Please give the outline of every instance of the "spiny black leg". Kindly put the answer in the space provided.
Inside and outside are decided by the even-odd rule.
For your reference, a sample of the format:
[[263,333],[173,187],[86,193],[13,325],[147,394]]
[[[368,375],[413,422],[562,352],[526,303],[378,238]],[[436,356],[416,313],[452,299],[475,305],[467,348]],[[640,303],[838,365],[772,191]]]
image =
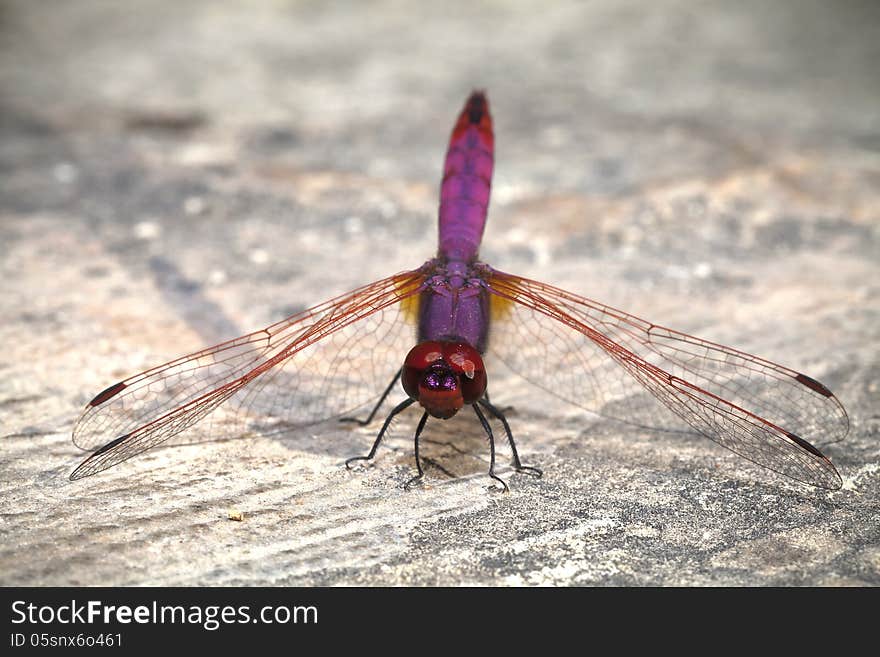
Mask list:
[[486,397],[485,401],[481,399],[478,403],[487,409],[493,416],[501,421],[507,435],[512,452],[514,466],[516,470],[539,478],[544,474],[540,469],[535,467],[522,465],[515,444],[510,427],[502,411],[493,406]]
[[489,438],[490,454],[490,461],[489,476],[498,482],[503,486],[503,492],[509,492],[509,489],[506,483],[494,473],[495,461],[495,449],[494,436],[490,425],[488,421],[480,410],[478,404],[473,404],[473,408]]
[[353,457],[346,461],[346,467],[350,469],[353,462],[363,460],[368,461],[373,458],[382,439],[393,418],[416,401],[408,397],[407,399],[399,404],[390,412],[376,438],[369,453],[365,456]]
[[404,490],[409,490],[410,487],[421,481],[424,474],[420,463],[419,452],[419,437],[426,423],[428,417],[428,413],[424,412],[415,432],[414,445],[415,460],[418,472],[418,475],[408,480],[404,486]]
[[347,422],[356,423],[362,426],[364,426],[370,423],[401,376],[402,368],[400,368],[382,394],[380,398],[366,419],[362,420],[352,417],[344,417],[339,419],[340,422]]

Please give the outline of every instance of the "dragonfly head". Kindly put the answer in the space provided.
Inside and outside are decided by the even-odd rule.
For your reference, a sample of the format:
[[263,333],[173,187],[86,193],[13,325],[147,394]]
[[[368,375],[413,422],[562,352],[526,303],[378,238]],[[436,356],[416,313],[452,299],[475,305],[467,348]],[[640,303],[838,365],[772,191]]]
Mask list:
[[402,374],[403,387],[410,397],[418,401],[431,416],[443,419],[449,419],[466,404],[473,404],[484,394],[487,382],[483,361],[478,351],[466,342],[457,340],[423,342],[414,347],[406,357]]

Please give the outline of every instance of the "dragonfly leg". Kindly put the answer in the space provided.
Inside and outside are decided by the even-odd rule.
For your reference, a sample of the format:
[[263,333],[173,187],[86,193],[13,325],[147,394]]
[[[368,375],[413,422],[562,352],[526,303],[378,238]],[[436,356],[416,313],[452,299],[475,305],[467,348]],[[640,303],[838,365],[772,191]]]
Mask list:
[[353,463],[357,461],[370,461],[374,456],[380,443],[392,420],[395,416],[415,402],[412,398],[408,398],[399,404],[390,412],[376,438],[369,453],[365,456],[361,456],[349,458],[346,462],[346,467],[351,469]]
[[492,431],[491,426],[477,404],[473,404],[473,408],[489,438],[490,454],[490,461],[489,476],[493,479],[501,484],[503,488],[501,492],[510,492],[506,482],[496,475],[494,471],[495,465],[495,448],[494,435]]
[[539,478],[544,474],[539,468],[529,466],[525,466],[521,463],[512,433],[508,422],[502,411],[491,404],[487,397],[478,401],[478,403],[488,410],[494,417],[500,420],[505,430],[512,452],[514,468],[518,471]]
[[365,420],[361,420],[354,417],[344,417],[339,419],[340,422],[352,423],[356,423],[361,426],[365,426],[371,422],[382,405],[401,376],[402,368],[400,368],[390,382],[384,391],[376,404]]
[[418,475],[408,480],[404,486],[404,490],[408,490],[422,480],[424,473],[420,463],[419,450],[419,438],[428,418],[428,413],[424,412],[415,432],[414,443],[415,460],[418,472]]

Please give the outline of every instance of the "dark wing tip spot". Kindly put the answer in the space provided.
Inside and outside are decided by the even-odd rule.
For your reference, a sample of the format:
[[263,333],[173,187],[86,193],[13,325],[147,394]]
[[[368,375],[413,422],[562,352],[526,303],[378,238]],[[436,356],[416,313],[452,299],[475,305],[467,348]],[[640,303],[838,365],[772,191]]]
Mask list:
[[833,394],[826,386],[812,378],[803,374],[798,374],[795,378],[800,383],[820,394],[826,397],[832,397]]
[[75,480],[83,478],[95,472],[84,472],[84,468],[94,460],[98,456],[107,452],[117,445],[129,438],[131,434],[122,435],[106,444],[96,450],[72,472],[68,479]]
[[821,459],[825,462],[825,468],[822,473],[821,479],[812,478],[808,481],[802,480],[815,486],[829,490],[837,490],[841,489],[843,483],[839,473],[830,460],[815,447],[805,440],[794,434],[789,432],[785,432],[787,436],[799,446],[809,453]]
[[127,386],[124,382],[119,382],[109,387],[97,395],[89,402],[89,406],[94,407],[102,404],[117,394]]
[[91,458],[95,457],[108,451],[120,443],[128,439],[131,434],[125,434],[113,440],[96,450],[90,457]]
[[827,460],[825,456],[816,448],[807,441],[792,433],[786,431],[786,435],[797,444],[804,449],[814,455],[823,459]]

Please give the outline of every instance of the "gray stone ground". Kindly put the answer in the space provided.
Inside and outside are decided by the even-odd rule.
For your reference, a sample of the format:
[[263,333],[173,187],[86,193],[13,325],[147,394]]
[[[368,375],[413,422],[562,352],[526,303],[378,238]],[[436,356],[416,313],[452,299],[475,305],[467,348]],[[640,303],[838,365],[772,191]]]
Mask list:
[[[28,2],[0,4],[0,434],[0,583],[36,585],[228,584],[505,585],[875,585],[880,583],[880,357],[880,28],[880,6],[872,2],[438,3],[435,9],[385,1],[326,7],[324,3]],[[602,422],[502,373],[491,372],[495,401],[515,406],[510,416],[524,457],[546,471],[541,481],[504,471],[510,495],[487,492],[486,445],[472,416],[428,425],[428,485],[407,493],[401,487],[412,471],[410,433],[416,414],[406,417],[371,469],[347,473],[343,460],[366,450],[376,429],[331,425],[283,435],[158,449],[85,481],[66,480],[82,456],[68,436],[81,407],[103,387],[156,363],[256,328],[385,274],[419,265],[433,250],[441,158],[455,114],[473,87],[487,88],[496,123],[497,173],[483,258],[501,268],[553,283],[663,323],[763,355],[824,380],[847,406],[853,426],[847,440],[825,448],[845,479],[842,491],[819,492],[760,469],[701,438],[638,430]],[[245,513],[242,523],[227,519],[230,508]]]

